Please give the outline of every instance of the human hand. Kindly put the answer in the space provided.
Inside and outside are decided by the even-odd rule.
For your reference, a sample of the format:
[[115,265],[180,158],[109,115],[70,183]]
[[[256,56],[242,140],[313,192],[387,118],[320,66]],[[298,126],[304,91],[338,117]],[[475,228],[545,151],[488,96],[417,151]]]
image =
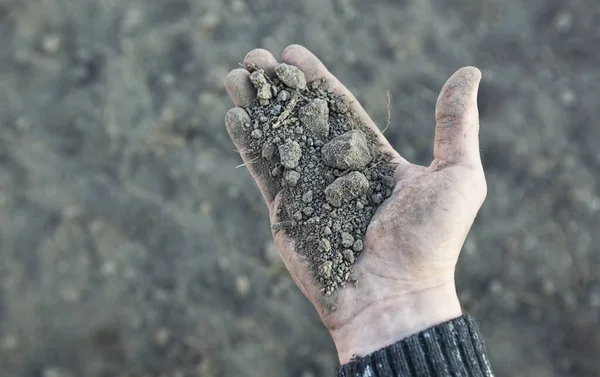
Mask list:
[[[315,56],[302,46],[291,45],[282,52],[282,62],[296,66],[304,72],[308,83],[323,78],[328,87],[350,100],[352,110],[361,122],[378,136],[382,149],[394,157],[396,185],[392,195],[381,206],[371,221],[364,239],[364,249],[354,267],[358,283],[339,289],[335,298],[336,310],[329,310],[306,262],[296,253],[294,244],[284,231],[273,231],[273,237],[284,262],[297,285],[316,308],[334,340],[341,363],[346,363],[354,356],[364,356],[408,336],[462,315],[454,284],[455,266],[462,246],[475,217],[485,198],[487,189],[479,153],[477,95],[481,74],[478,69],[471,67],[461,69],[450,78],[441,91],[435,111],[436,124],[433,162],[427,167],[409,163],[394,150],[354,97],[325,67]],[[244,69],[232,70],[226,80],[226,88],[236,106],[226,115],[226,127],[245,163],[251,159],[246,153],[242,123],[250,121],[245,109],[257,95],[249,79],[249,70],[260,69],[272,75],[278,62],[269,51],[258,49],[250,52],[244,60]],[[280,198],[269,185],[269,177],[264,177],[248,163],[248,168],[260,189],[269,208],[271,223],[276,224]]]

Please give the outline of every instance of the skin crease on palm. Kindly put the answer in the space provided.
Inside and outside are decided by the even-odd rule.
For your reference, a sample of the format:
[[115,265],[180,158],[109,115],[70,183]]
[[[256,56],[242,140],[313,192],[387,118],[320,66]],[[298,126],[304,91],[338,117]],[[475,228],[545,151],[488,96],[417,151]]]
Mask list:
[[[364,356],[399,340],[433,326],[461,316],[462,312],[457,296],[454,281],[455,266],[464,241],[477,213],[485,198],[487,189],[479,153],[477,92],[482,73],[474,67],[462,68],[453,75],[442,88],[435,110],[436,128],[432,163],[428,166],[420,166],[409,163],[395,151],[350,92],[339,82],[311,52],[299,45],[291,45],[282,52],[281,62],[294,65],[304,71],[308,83],[324,77],[331,90],[350,98],[352,109],[363,124],[379,136],[382,149],[394,155],[396,185],[392,196],[383,203],[371,221],[365,237],[365,247],[355,265],[358,284],[339,289],[334,299],[336,310],[327,310],[323,298],[306,265],[294,250],[294,244],[283,231],[274,232],[273,237],[285,264],[300,289],[315,306],[335,342],[341,364],[356,356]],[[272,77],[278,62],[270,52],[256,48],[244,58],[244,68],[231,71],[226,80],[226,88],[236,106],[226,116],[227,129],[244,162],[248,161],[243,144],[244,136],[239,124],[250,119],[245,110],[256,94],[249,80],[249,70],[262,69]],[[270,198],[269,179],[261,176],[248,164],[249,169],[261,191],[269,208],[271,223],[277,223],[276,213],[280,202],[279,194]]]

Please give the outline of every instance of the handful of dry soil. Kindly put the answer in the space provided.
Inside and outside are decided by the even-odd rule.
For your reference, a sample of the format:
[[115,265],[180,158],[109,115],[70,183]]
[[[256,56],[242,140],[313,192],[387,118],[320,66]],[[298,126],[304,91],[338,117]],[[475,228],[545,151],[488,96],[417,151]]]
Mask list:
[[379,205],[392,194],[394,183],[391,157],[380,152],[380,146],[375,135],[354,117],[345,98],[327,91],[320,80],[307,85],[304,74],[295,66],[280,63],[276,70],[276,78],[271,79],[261,70],[254,71],[249,78],[257,91],[257,98],[247,110],[252,122],[244,125],[249,136],[246,142],[249,154],[256,157],[250,161],[263,177],[268,177],[277,191],[283,190],[283,198],[279,213],[280,223],[274,225],[286,232],[296,242],[296,249],[310,264],[313,275],[327,297],[353,279],[352,266],[363,249],[363,241],[368,226]]

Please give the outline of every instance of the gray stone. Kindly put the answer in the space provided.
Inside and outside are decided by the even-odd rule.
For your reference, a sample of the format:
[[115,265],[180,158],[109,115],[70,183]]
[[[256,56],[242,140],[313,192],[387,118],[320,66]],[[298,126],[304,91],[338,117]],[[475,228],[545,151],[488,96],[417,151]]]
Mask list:
[[285,102],[287,101],[291,98],[291,94],[287,91],[285,90],[283,90],[278,94],[277,99],[277,100],[281,102]]
[[262,148],[262,157],[268,160],[271,160],[275,154],[276,148],[274,144],[268,142],[264,144]]
[[375,204],[379,204],[382,203],[383,199],[382,195],[378,193],[372,196],[372,200]]
[[318,250],[321,252],[327,252],[331,250],[331,245],[330,241],[324,238],[319,241]]
[[295,187],[297,184],[300,178],[300,174],[296,171],[292,170],[289,170],[285,172],[284,177],[285,182],[291,187]]
[[352,247],[352,246],[354,243],[354,237],[350,234],[346,232],[342,232],[341,235],[341,242],[343,247],[347,248]]
[[276,73],[279,78],[284,84],[290,88],[295,89],[302,90],[306,89],[306,79],[304,73],[295,66],[283,63],[276,67]]
[[303,126],[314,133],[320,139],[329,135],[329,109],[326,101],[322,99],[315,99],[299,110],[299,119]]
[[274,167],[271,172],[272,177],[277,177],[281,175],[283,171],[283,168],[279,165],[275,167]]
[[355,259],[353,251],[349,249],[345,249],[343,252],[343,256],[346,261],[352,264],[353,263],[355,262]]
[[319,268],[319,273],[322,277],[326,278],[330,278],[331,277],[332,269],[333,265],[331,261],[325,261]]
[[262,138],[263,134],[263,133],[260,129],[256,129],[251,132],[251,136],[256,139],[258,139]]
[[281,162],[285,168],[289,169],[293,169],[297,167],[299,163],[300,159],[302,155],[300,145],[295,141],[289,140],[279,147],[279,151]]
[[369,183],[366,177],[361,172],[353,172],[337,179],[325,189],[325,195],[328,203],[335,207],[340,207],[343,203],[351,200],[365,194],[369,187]]
[[308,204],[312,202],[313,200],[313,194],[312,190],[310,190],[305,193],[304,193],[302,197],[302,201],[306,204]]
[[359,252],[363,250],[364,247],[363,242],[362,240],[356,240],[353,245],[352,248],[355,252]]
[[365,135],[361,130],[352,130],[335,138],[322,147],[322,152],[325,163],[330,166],[342,170],[363,170],[372,160]]
[[272,93],[271,86],[268,81],[263,70],[257,70],[250,75],[250,80],[256,89],[257,91],[257,98],[260,100],[270,100],[272,97]]

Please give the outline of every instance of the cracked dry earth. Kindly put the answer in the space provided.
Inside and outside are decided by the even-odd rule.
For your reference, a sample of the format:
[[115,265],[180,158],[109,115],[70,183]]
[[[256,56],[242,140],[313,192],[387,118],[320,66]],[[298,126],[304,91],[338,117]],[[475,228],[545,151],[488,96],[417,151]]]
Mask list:
[[249,78],[257,91],[257,97],[247,110],[252,121],[243,125],[247,137],[246,144],[251,157],[250,161],[275,192],[283,191],[282,202],[277,211],[279,222],[273,225],[274,229],[285,231],[295,241],[296,251],[308,260],[313,275],[326,296],[330,296],[339,288],[354,281],[352,267],[363,248],[363,239],[371,219],[383,201],[391,195],[394,185],[391,157],[381,152],[375,135],[355,119],[345,98],[327,90],[321,80],[307,84],[304,75],[297,67],[283,63],[276,68],[276,77],[269,78],[263,70],[255,70]]

